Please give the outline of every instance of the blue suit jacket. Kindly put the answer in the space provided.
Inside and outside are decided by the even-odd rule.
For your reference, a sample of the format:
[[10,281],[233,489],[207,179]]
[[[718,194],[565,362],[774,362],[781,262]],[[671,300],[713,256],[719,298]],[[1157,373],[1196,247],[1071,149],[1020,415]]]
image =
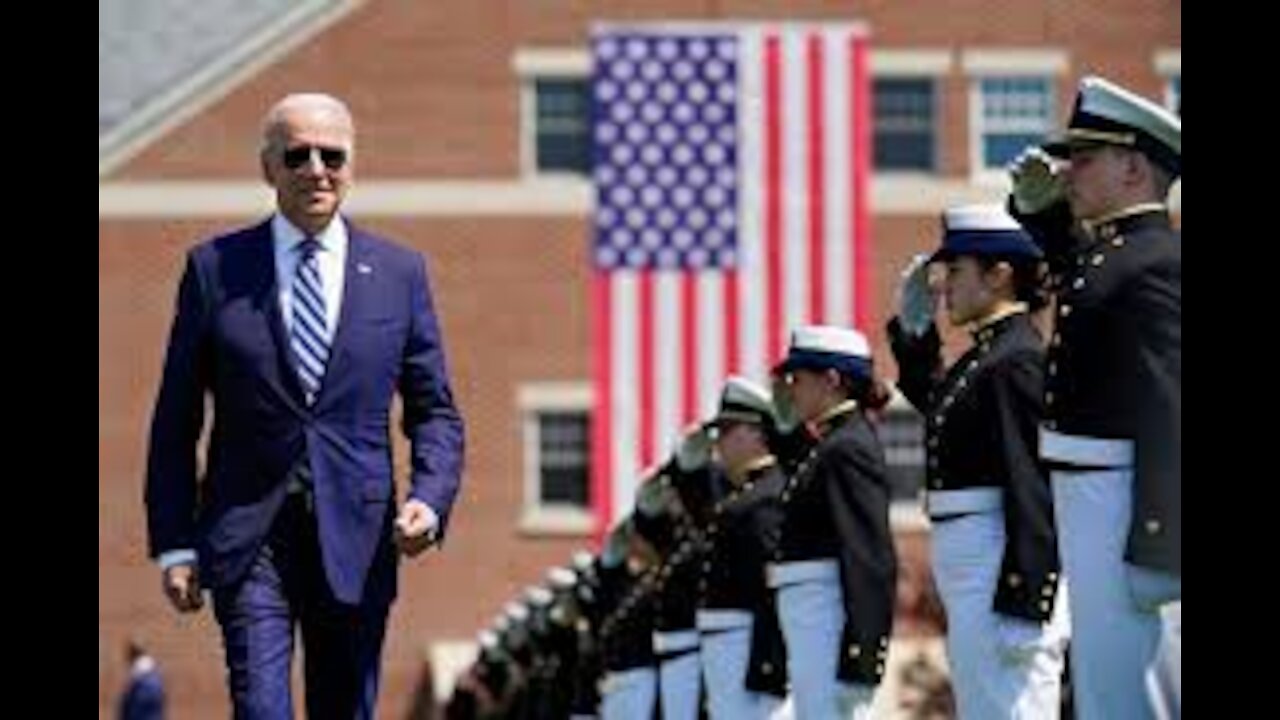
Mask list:
[[[398,390],[403,402],[403,429],[411,444],[411,496],[423,500],[439,514],[442,534],[460,482],[464,440],[462,421],[452,396],[423,256],[348,225],[349,244],[341,310],[322,387],[312,407],[306,405],[280,310],[270,221],[202,243],[190,252],[180,287],[161,386],[152,421],[146,495],[151,554],[189,547],[198,550],[203,583],[215,588],[236,582],[249,567],[285,498],[285,476],[304,453],[313,473],[318,531],[326,575],[337,599],[355,604],[375,593],[389,601],[395,592],[395,554],[390,543],[395,504],[389,424],[391,400]],[[197,487],[197,444],[203,427],[206,395],[211,396],[214,416],[203,482]]]

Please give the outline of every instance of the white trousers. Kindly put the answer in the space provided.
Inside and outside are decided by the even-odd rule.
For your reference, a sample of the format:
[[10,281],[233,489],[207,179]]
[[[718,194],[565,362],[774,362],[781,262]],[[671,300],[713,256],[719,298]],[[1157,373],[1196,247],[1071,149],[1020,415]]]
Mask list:
[[745,685],[750,656],[752,621],[748,616],[745,625],[734,629],[720,630],[703,634],[701,660],[704,679],[707,687],[709,715],[714,720],[776,720],[783,705],[783,700],[768,694],[748,690]]
[[1181,599],[1161,608],[1162,624],[1162,632],[1155,659],[1146,674],[1147,692],[1153,709],[1153,713],[1158,720],[1181,720]]
[[798,720],[828,720],[833,719],[869,720],[875,692],[875,686],[841,683],[836,678],[838,657],[840,653],[845,616],[837,567],[828,577],[782,586],[776,591],[780,623],[787,649],[788,667],[794,705],[794,717]]
[[1000,615],[992,610],[994,594],[999,581],[1006,537],[1003,513],[999,509],[935,523],[932,527],[932,571],[947,614],[947,649],[949,666],[959,717],[963,720],[1007,719],[1026,720],[1052,720],[1059,716],[1061,697],[1061,677],[1069,628],[1068,600],[1063,592],[1057,599],[1051,621],[1044,624]]
[[662,662],[659,667],[659,679],[658,683],[663,720],[696,720],[699,716],[700,694],[700,652],[696,650]]
[[1100,470],[1054,470],[1051,479],[1061,558],[1068,585],[1072,630],[1072,677],[1076,715],[1079,720],[1143,720],[1153,717],[1145,689],[1145,673],[1155,656],[1160,634],[1159,604],[1181,597],[1180,578],[1125,563],[1124,556],[1133,503],[1133,472],[1128,468]]
[[657,690],[657,673],[653,668],[643,667],[620,672],[611,672],[606,675],[603,683],[600,716],[601,720],[652,720]]

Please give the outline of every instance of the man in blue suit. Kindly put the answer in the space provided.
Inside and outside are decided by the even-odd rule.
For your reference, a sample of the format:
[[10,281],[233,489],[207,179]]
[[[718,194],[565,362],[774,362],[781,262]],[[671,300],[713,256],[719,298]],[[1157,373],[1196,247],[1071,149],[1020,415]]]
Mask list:
[[[307,715],[312,718],[369,718],[374,712],[386,618],[396,591],[396,552],[414,556],[441,540],[460,481],[465,433],[447,377],[445,356],[423,257],[353,226],[338,212],[353,179],[355,122],[343,102],[327,95],[302,94],[285,97],[266,115],[261,161],[264,178],[275,189],[277,212],[263,222],[202,243],[190,251],[181,284],[151,431],[146,497],[151,552],[162,567],[164,592],[180,613],[199,610],[207,586],[223,634],[229,689],[237,718],[293,718],[290,678],[295,627],[302,631]],[[411,481],[406,501],[396,508],[389,421],[392,397],[398,392],[403,406],[402,428],[411,444]],[[197,450],[205,423],[206,399],[214,415],[201,480],[197,482]]]

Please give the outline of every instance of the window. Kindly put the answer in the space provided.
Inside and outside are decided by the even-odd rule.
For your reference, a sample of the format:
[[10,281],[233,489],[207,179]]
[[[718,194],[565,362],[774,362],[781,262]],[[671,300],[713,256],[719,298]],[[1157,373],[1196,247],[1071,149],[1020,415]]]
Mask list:
[[1012,75],[985,77],[975,80],[975,106],[973,110],[976,146],[974,167],[978,171],[1001,171],[1027,146],[1042,143],[1054,127],[1055,117],[1052,79],[1045,76]]
[[890,478],[891,499],[895,502],[909,502],[914,504],[919,502],[925,478],[924,419],[919,413],[905,405],[900,407],[895,405],[888,408],[879,427],[879,434],[885,453]]
[[539,505],[564,505],[584,509],[588,507],[588,420],[586,412],[572,411],[547,411],[537,413],[539,495],[538,500]]
[[520,387],[518,402],[521,415],[524,450],[524,502],[520,522],[521,531],[543,534],[586,534],[592,529],[590,498],[590,431],[589,412],[591,405],[590,385],[586,383],[536,383]]
[[556,78],[552,79],[535,79],[534,84],[535,108],[535,163],[538,172],[567,172],[588,174],[590,163],[589,123],[589,97],[588,82],[584,79]]
[[936,169],[937,108],[935,83],[932,78],[889,77],[875,79],[873,83],[874,131],[874,169],[882,171],[918,171],[931,172]]

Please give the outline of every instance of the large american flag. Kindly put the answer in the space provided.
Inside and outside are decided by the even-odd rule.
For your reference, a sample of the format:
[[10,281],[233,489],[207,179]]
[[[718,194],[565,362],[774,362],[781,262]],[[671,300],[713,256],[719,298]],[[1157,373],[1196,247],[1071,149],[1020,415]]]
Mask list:
[[630,509],[642,471],[670,454],[683,426],[712,414],[725,376],[735,372],[762,381],[785,348],[790,328],[810,322],[865,327],[869,291],[869,232],[866,201],[870,152],[867,32],[862,25],[714,24],[601,26],[592,34],[592,119],[595,204],[592,289],[595,398],[592,444],[592,498],[601,532]]

